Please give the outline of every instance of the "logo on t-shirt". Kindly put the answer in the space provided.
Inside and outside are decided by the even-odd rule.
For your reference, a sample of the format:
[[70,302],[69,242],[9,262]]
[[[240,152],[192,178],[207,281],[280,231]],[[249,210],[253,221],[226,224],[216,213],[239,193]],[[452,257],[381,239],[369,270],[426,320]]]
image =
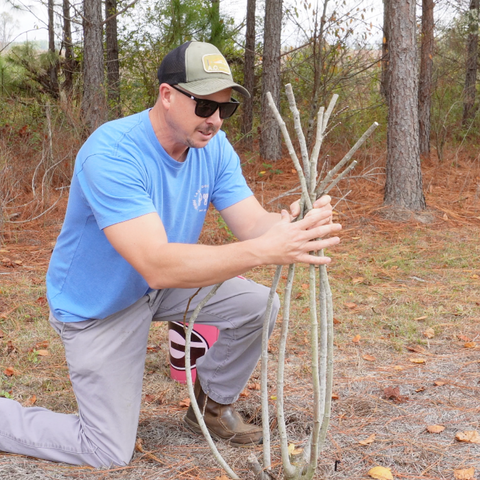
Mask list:
[[207,210],[209,205],[209,185],[202,185],[199,190],[195,193],[193,201],[193,206],[197,211],[202,212]]

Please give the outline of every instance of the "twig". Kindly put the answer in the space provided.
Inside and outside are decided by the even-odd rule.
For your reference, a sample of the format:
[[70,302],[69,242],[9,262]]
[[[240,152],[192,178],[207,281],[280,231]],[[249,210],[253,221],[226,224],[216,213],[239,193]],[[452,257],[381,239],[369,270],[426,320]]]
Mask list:
[[[240,480],[239,478],[222,457],[213,441],[206,425],[195,397],[191,368],[190,348],[191,336],[195,321],[203,307],[217,291],[219,289],[223,282],[214,286],[210,292],[202,299],[194,310],[189,320],[188,328],[186,333],[185,350],[185,363],[187,386],[192,408],[193,408],[197,421],[214,456],[217,461],[232,479],[236,480]],[[194,296],[199,292],[197,291]]]

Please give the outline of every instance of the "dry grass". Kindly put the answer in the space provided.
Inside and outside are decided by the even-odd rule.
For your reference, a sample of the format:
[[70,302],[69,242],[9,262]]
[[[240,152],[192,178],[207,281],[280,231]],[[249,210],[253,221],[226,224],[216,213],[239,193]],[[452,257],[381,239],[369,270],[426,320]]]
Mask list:
[[[336,324],[334,406],[327,442],[318,467],[317,478],[364,479],[372,465],[390,467],[396,479],[454,479],[454,469],[471,467],[480,470],[480,445],[455,441],[456,432],[480,429],[479,382],[480,364],[479,291],[480,283],[479,248],[480,202],[477,193],[479,170],[473,161],[450,166],[431,164],[423,165],[429,215],[413,217],[406,222],[387,221],[381,205],[383,176],[370,151],[356,175],[364,177],[346,181],[334,195],[339,198],[351,189],[348,199],[337,206],[338,217],[344,226],[341,245],[330,253],[335,260],[329,270],[334,295]],[[8,228],[0,257],[11,261],[0,263],[0,371],[13,367],[14,376],[1,375],[1,390],[24,403],[36,398],[35,404],[70,413],[75,407],[60,343],[48,325],[43,279],[51,248],[60,227],[64,203],[42,221],[19,228]],[[192,435],[181,423],[186,408],[180,402],[187,397],[186,388],[169,379],[165,324],[152,326],[144,382],[144,397],[138,434],[143,446],[128,467],[107,471],[61,465],[13,455],[0,456],[0,478],[23,479],[197,479],[214,480],[224,473],[216,465],[203,438]],[[309,368],[308,321],[305,272],[298,270],[287,360],[286,407],[289,437],[298,447],[303,445],[308,435],[312,408]],[[244,167],[251,186],[265,203],[293,186],[294,178],[287,161],[278,167],[285,173],[267,178],[258,174],[262,163],[251,162]],[[218,443],[220,451],[242,479],[254,479],[246,464],[247,453]],[[253,389],[239,401],[239,409],[253,421],[259,422],[259,392]],[[228,233],[212,214],[202,241],[213,243],[228,241]],[[271,340],[270,390],[275,394],[275,367],[278,329]],[[282,479],[277,432],[273,427],[274,473]],[[269,285],[273,269],[267,268],[251,271],[250,277]],[[440,434],[428,433],[425,427],[438,423],[446,427]],[[274,200],[273,208],[290,204],[289,197]],[[34,354],[47,341],[49,356]],[[358,443],[374,433],[376,438],[368,446]],[[398,386],[398,395],[389,395]],[[261,457],[261,446],[254,450]],[[257,371],[251,381],[259,379]]]

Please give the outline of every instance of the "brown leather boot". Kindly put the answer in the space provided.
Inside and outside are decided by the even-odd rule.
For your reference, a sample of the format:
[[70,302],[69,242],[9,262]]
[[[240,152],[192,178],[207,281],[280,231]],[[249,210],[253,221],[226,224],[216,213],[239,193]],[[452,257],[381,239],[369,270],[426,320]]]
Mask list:
[[[233,446],[238,446],[242,447],[256,445],[262,443],[262,429],[258,426],[246,424],[239,413],[234,409],[232,405],[223,405],[216,402],[211,399],[203,392],[197,375],[194,392],[205,422],[210,433],[213,438],[226,440]],[[192,406],[190,406],[184,418],[185,425],[190,429],[196,433],[202,433],[200,426],[199,426]]]

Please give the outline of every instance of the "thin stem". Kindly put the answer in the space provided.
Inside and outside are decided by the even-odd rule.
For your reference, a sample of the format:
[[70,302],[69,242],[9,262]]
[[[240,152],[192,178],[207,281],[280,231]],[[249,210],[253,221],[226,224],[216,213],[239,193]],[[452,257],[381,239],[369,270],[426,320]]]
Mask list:
[[[206,425],[195,397],[191,368],[191,357],[190,352],[191,334],[196,320],[201,310],[204,306],[217,291],[219,289],[223,282],[214,286],[210,292],[202,299],[194,310],[189,320],[188,328],[186,332],[185,347],[185,363],[187,386],[192,408],[193,408],[197,421],[214,456],[217,461],[232,479],[236,480],[240,480],[240,479],[222,457],[213,441]],[[194,293],[194,297],[198,292],[198,291]]]

